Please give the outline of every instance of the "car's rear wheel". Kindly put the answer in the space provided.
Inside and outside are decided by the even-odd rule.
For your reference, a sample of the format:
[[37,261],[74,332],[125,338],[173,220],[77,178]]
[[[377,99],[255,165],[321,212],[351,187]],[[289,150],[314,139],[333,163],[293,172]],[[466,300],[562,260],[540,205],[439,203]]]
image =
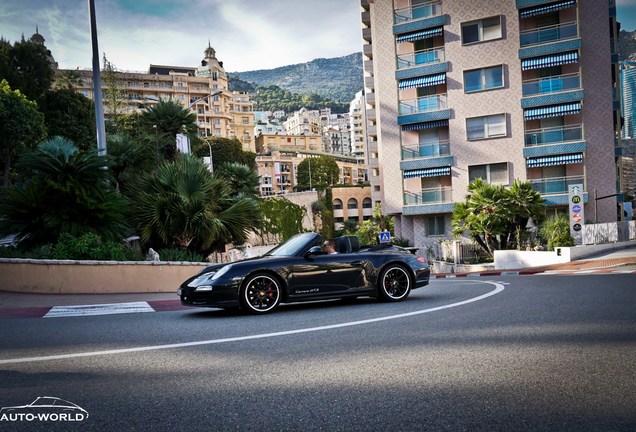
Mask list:
[[247,311],[253,314],[263,314],[271,312],[279,305],[282,293],[281,286],[274,276],[263,273],[257,273],[246,280],[241,291],[241,304]]
[[378,288],[380,296],[383,300],[394,302],[404,300],[409,295],[412,284],[412,278],[408,271],[403,267],[399,265],[391,265],[383,270],[378,281]]

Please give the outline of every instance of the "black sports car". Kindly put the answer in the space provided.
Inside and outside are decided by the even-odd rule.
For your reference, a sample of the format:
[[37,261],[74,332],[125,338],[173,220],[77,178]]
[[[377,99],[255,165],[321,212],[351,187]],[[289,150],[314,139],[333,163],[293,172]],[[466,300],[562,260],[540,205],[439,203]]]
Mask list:
[[392,302],[404,300],[413,289],[425,286],[429,283],[430,269],[425,259],[414,255],[402,247],[390,245],[380,245],[360,248],[357,236],[346,236],[335,239],[337,254],[327,254],[321,249],[322,237],[315,233],[302,233],[291,238],[260,257],[226,264],[211,265],[183,283],[177,292],[183,304],[189,306],[228,308],[243,308],[254,314],[263,314],[273,311],[281,303],[340,298],[353,298],[361,296],[369,296]]

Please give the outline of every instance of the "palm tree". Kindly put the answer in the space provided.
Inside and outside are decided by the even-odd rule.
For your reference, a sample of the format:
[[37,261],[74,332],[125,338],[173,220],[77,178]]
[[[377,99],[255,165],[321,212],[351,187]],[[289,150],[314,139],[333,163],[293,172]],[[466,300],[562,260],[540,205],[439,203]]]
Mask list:
[[28,247],[56,242],[60,234],[67,233],[78,237],[86,233],[95,233],[107,240],[119,241],[127,232],[128,227],[124,217],[127,201],[116,193],[111,186],[110,173],[107,169],[109,159],[97,156],[96,151],[82,152],[69,140],[59,137],[54,137],[41,145],[33,151],[22,156],[17,165],[21,181],[17,182],[15,187],[5,189],[0,204],[0,235],[17,234],[17,238],[21,246]]
[[188,248],[206,251],[219,247],[231,241],[239,244],[244,242],[253,224],[253,218],[258,212],[256,201],[242,195],[234,196],[231,188],[225,180],[213,177],[201,161],[190,155],[181,155],[173,162],[164,162],[155,173],[144,175],[134,191],[136,205],[132,211],[133,219],[138,227],[142,241],[158,246],[175,246],[184,249]]
[[508,191],[508,196],[507,203],[513,216],[511,221],[517,249],[520,249],[524,240],[524,235],[528,221],[532,218],[535,222],[541,220],[545,213],[545,206],[544,201],[539,192],[533,189],[530,181],[521,181],[516,178],[512,185]]
[[176,153],[175,138],[177,134],[185,132],[193,141],[196,138],[198,129],[196,125],[196,114],[175,101],[161,99],[157,105],[145,109],[141,116],[141,124],[149,134],[153,134],[163,159],[171,161],[176,158]]
[[223,163],[215,172],[215,177],[224,178],[229,184],[232,189],[235,193],[243,193],[250,195],[257,196],[259,192],[259,188],[260,182],[258,174],[245,165],[237,163]]
[[451,228],[454,235],[460,235],[467,231],[472,239],[491,257],[495,249],[502,249],[502,242],[505,243],[506,228],[511,215],[505,201],[506,191],[503,186],[489,184],[479,178],[469,184],[469,192],[465,203],[457,203],[454,209]]
[[54,86],[55,89],[69,89],[73,90],[79,86],[83,85],[83,80],[81,75],[78,71],[74,70],[67,70],[58,75],[59,76],[55,79]]

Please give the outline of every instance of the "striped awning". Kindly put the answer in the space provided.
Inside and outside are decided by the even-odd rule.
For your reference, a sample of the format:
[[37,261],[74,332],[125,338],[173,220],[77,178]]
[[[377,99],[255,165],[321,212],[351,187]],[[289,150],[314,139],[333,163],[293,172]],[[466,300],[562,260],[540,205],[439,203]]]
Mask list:
[[557,2],[549,4],[537,6],[521,10],[519,14],[520,18],[526,18],[539,15],[557,11],[575,6],[576,2],[575,0],[565,0],[563,1]]
[[397,43],[405,42],[409,42],[440,36],[443,34],[443,27],[436,27],[438,28],[427,29],[409,33],[401,35],[396,38]]
[[403,177],[406,178],[429,177],[434,177],[438,176],[451,175],[451,167],[437,167],[435,168],[427,168],[423,169],[407,170],[403,172]]
[[399,89],[401,90],[413,88],[418,88],[438,85],[446,82],[446,73],[442,73],[438,74],[425,76],[406,79],[399,82]]
[[440,127],[444,127],[448,126],[448,119],[443,119],[443,120],[415,123],[402,125],[402,131],[411,131],[423,129],[427,129]]
[[566,115],[576,114],[580,112],[581,108],[581,102],[575,102],[573,103],[563,104],[559,105],[555,105],[537,108],[528,109],[524,110],[524,120],[530,120],[561,116]]
[[528,168],[536,167],[540,167],[560,165],[582,163],[583,161],[583,153],[576,153],[572,154],[559,155],[530,158],[526,159],[526,164]]
[[522,70],[528,70],[554,66],[567,64],[574,63],[578,62],[578,51],[572,51],[568,52],[550,55],[527,59],[522,61]]

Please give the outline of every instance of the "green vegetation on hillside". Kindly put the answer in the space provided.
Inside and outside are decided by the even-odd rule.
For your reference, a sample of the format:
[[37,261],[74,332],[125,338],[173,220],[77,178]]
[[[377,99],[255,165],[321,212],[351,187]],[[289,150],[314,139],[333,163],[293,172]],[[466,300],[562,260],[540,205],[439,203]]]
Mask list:
[[[354,99],[356,93],[363,90],[362,53],[355,53],[347,56],[327,59],[316,59],[307,63],[285,66],[273,69],[242,72],[229,72],[228,76],[243,81],[243,84],[233,80],[232,84],[233,90],[253,92],[246,83],[252,83],[256,86],[277,86],[291,93],[306,95],[315,94],[327,99],[348,103]],[[238,83],[238,87],[233,86]]]
[[324,98],[316,94],[308,94],[304,95],[292,93],[274,85],[264,87],[256,86],[254,91],[251,95],[251,99],[255,102],[254,110],[259,111],[273,111],[282,110],[287,113],[291,113],[299,110],[303,107],[310,110],[316,110],[326,108],[330,108],[333,113],[343,113],[348,112],[349,106],[349,102],[339,102]]

